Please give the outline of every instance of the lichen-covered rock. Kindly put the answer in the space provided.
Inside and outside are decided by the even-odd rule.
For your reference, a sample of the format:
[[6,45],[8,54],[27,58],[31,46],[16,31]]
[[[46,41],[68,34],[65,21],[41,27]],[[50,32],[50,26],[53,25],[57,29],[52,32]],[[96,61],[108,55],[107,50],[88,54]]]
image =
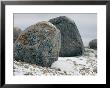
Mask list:
[[14,27],[13,30],[13,44],[15,42],[21,32],[22,32],[20,28],[16,27]]
[[82,55],[84,51],[84,47],[80,34],[76,25],[74,21],[72,21],[68,18],[64,16],[59,16],[61,17],[54,18],[49,20],[49,22],[50,22],[54,25],[60,30],[61,34],[61,48],[59,56],[64,57],[77,56]]
[[90,41],[89,44],[89,48],[93,49],[97,49],[97,39],[94,39]]
[[14,47],[14,56],[15,60],[19,60],[30,63],[39,65],[45,67],[43,66],[48,67],[50,67],[52,63],[58,59],[60,49],[61,37],[60,31],[52,24],[49,22],[43,21],[41,22],[40,22],[34,25],[32,25],[22,32],[16,41]]

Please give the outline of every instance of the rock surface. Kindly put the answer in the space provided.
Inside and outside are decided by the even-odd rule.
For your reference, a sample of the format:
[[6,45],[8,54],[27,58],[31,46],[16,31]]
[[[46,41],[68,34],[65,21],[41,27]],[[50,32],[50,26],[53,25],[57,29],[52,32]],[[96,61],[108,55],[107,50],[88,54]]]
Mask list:
[[50,67],[52,63],[58,59],[60,49],[61,37],[60,31],[52,24],[49,22],[43,21],[41,22],[40,22],[34,25],[32,25],[22,32],[16,41],[14,47],[14,56],[15,60],[19,60],[30,63],[39,65],[45,67],[43,66],[48,67]]
[[49,22],[50,22],[54,25],[60,30],[61,34],[61,48],[59,56],[64,57],[78,56],[83,54],[84,50],[84,46],[79,32],[77,27],[74,21],[72,21],[68,18],[64,16],[59,16],[61,17],[54,18],[49,20]]
[[97,49],[97,39],[93,39],[95,40],[91,40],[89,43],[89,48],[93,49]]
[[16,27],[14,27],[13,30],[13,43],[16,41],[20,33],[22,32],[20,28]]

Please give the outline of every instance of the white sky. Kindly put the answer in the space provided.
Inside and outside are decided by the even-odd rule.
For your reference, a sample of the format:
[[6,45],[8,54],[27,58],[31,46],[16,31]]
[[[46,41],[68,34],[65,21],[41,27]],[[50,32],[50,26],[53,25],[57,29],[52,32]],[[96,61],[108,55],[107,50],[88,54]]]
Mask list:
[[49,19],[61,16],[66,16],[70,18],[75,21],[75,22],[80,33],[83,41],[84,45],[87,46],[90,40],[91,41],[93,39],[97,38],[97,14],[94,13],[90,14],[91,13],[87,14],[88,13],[84,14],[80,14],[82,13],[78,14],[74,13],[66,14],[65,13],[59,14],[60,13],[56,14],[58,13],[54,14],[48,14],[42,13],[44,14],[40,13],[42,14],[38,13],[40,14],[36,13],[31,14],[25,13],[27,14],[20,13],[18,14],[14,14],[14,27],[18,27],[22,29],[22,30],[26,30],[24,29],[27,28],[27,27],[40,21],[48,21]]

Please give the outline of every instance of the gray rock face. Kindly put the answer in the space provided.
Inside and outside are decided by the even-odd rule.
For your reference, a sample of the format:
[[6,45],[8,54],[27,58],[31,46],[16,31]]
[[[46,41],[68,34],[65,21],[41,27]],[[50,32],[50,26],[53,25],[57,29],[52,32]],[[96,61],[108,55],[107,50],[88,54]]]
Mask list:
[[20,28],[16,27],[14,27],[13,30],[13,44],[15,42],[21,32],[22,32]]
[[40,22],[34,25],[32,25],[26,29],[26,30],[22,32],[16,41],[14,47],[14,57],[16,60],[20,60],[26,62],[39,65],[45,67],[43,66],[48,67],[50,67],[52,63],[58,59],[60,49],[61,37],[60,31],[52,24],[49,22],[43,21],[41,22]]
[[91,40],[89,43],[89,47],[92,49],[97,49],[97,39],[93,39],[95,40]]
[[59,16],[61,17],[54,18],[49,20],[49,22],[50,22],[54,25],[60,30],[61,34],[61,48],[59,56],[64,57],[76,56],[81,55],[83,54],[84,48],[82,40],[80,34],[74,21],[72,21],[68,18],[64,16]]

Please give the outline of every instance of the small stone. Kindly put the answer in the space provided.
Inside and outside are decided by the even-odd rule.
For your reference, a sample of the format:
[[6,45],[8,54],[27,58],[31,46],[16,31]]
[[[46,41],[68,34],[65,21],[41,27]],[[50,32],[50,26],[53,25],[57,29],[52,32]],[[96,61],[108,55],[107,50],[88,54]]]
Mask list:
[[34,25],[32,25],[22,32],[16,41],[14,47],[14,56],[15,60],[19,60],[33,64],[35,64],[45,67],[50,67],[53,62],[57,60],[58,60],[59,53],[60,49],[61,37],[60,31],[52,24],[49,22],[43,21],[41,22],[40,22]]
[[90,41],[89,44],[89,48],[97,50],[97,39],[94,39]]

